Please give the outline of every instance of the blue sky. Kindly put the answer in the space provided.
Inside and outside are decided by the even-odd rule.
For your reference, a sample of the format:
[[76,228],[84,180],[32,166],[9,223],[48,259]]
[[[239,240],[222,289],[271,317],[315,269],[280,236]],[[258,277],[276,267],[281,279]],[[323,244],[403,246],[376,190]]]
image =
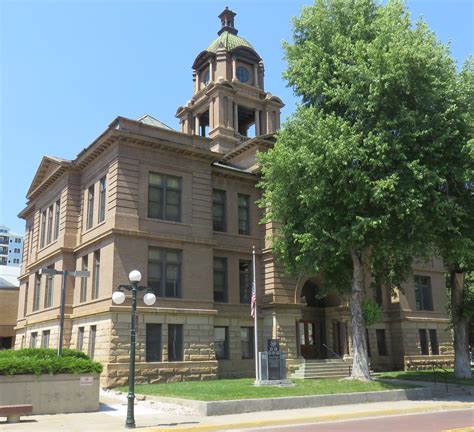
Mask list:
[[[46,154],[71,159],[98,136],[117,115],[134,118],[148,113],[177,129],[178,124],[174,116],[177,107],[189,100],[192,94],[192,75],[191,66],[196,55],[214,39],[220,26],[217,16],[226,5],[237,12],[236,23],[240,35],[251,42],[265,62],[266,90],[282,98],[286,104],[283,117],[293,112],[296,101],[280,77],[285,67],[281,42],[290,38],[290,21],[309,0],[195,1],[167,0],[95,0],[71,1],[35,0],[0,0],[0,83],[0,222],[19,232],[24,232],[24,222],[15,217],[25,204],[25,195],[42,156]],[[442,42],[451,41],[452,56],[461,64],[473,51],[474,2],[470,0],[409,0],[407,4],[414,20],[421,15]]]

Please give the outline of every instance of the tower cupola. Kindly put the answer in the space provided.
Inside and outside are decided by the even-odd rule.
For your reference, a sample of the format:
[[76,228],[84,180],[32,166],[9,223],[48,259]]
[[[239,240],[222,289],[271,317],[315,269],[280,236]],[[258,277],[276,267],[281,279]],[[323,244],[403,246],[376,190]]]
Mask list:
[[178,108],[176,115],[180,120],[182,132],[206,136],[212,139],[216,143],[211,147],[215,150],[226,153],[232,150],[238,145],[252,137],[275,132],[280,126],[280,109],[284,106],[281,100],[264,91],[264,67],[262,59],[251,44],[239,35],[235,25],[236,13],[226,7],[219,15],[221,26],[216,39],[210,43],[208,47],[197,55],[192,66],[194,86],[193,96],[186,106]]

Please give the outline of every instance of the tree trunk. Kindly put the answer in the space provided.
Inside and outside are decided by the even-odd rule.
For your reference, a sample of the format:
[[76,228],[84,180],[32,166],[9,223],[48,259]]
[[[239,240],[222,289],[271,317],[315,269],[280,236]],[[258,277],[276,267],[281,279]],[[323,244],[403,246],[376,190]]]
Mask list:
[[463,302],[464,280],[464,273],[458,272],[452,268],[450,268],[450,277],[451,299],[452,316],[454,331],[454,347],[455,355],[454,374],[456,378],[472,378],[468,348],[469,321],[469,317],[462,315],[459,313],[462,308]]
[[366,335],[362,306],[365,295],[365,270],[367,267],[367,251],[358,251],[353,249],[351,251],[353,266],[352,290],[350,303],[351,311],[352,339],[352,348],[353,362],[351,378],[359,380],[370,380]]

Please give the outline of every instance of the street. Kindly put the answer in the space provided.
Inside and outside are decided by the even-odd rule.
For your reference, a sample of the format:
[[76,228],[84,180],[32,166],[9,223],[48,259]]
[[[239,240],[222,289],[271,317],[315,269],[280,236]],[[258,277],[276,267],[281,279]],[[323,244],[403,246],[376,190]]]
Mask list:
[[284,432],[311,432],[315,431],[320,432],[365,432],[369,431],[378,432],[380,431],[387,432],[461,432],[474,431],[474,409],[430,413],[402,415],[355,420],[328,422],[278,427],[274,426],[263,428],[237,429],[240,431],[251,431],[262,430]]

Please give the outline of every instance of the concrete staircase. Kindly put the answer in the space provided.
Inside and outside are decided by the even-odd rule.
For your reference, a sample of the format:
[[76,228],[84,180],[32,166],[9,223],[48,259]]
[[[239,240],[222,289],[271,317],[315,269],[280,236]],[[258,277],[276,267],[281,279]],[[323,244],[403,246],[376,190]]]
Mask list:
[[288,378],[301,379],[335,378],[340,378],[349,376],[349,369],[352,362],[346,362],[341,359],[319,359],[317,360],[302,360],[297,369]]

